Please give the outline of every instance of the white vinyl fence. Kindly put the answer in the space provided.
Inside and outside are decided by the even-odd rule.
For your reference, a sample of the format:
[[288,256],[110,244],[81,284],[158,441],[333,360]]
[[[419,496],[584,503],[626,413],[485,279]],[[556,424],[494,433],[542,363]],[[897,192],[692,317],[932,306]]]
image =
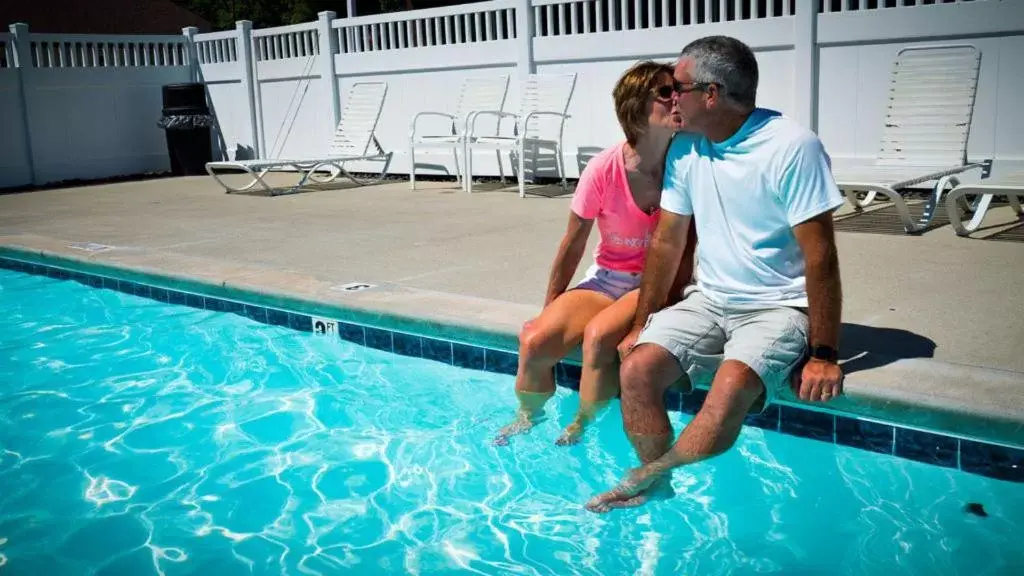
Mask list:
[[17,23],[3,39],[5,57],[0,72],[0,187],[161,171],[169,167],[163,131],[157,126],[161,110],[161,85],[190,80],[192,72],[189,45],[185,36],[115,36],[30,34],[26,25]]
[[[194,79],[205,82],[216,119],[214,158],[308,157],[325,152],[349,86],[364,79],[388,82],[388,93],[376,134],[383,147],[396,153],[389,172],[407,175],[410,121],[421,110],[451,112],[456,106],[460,84],[466,76],[508,74],[511,78],[505,111],[518,109],[520,79],[530,73],[577,73],[564,140],[565,167],[572,178],[595,152],[621,138],[612,105],[611,89],[619,75],[635,61],[648,58],[672,62],[686,43],[700,36],[722,34],[737,37],[754,48],[760,65],[759,103],[789,114],[820,134],[836,163],[864,161],[878,150],[891,65],[898,50],[905,46],[969,41],[982,51],[982,67],[969,145],[971,159],[994,158],[994,174],[1024,167],[1024,0],[496,0],[459,6],[344,19],[326,11],[314,22],[256,31],[244,20],[233,30],[200,35],[187,28],[181,37],[127,37],[38,35],[19,24],[0,40],[0,187],[168,169],[163,132],[155,125],[160,113],[160,85]],[[417,159],[417,174],[454,174],[451,154],[443,150]],[[475,175],[498,175],[497,156],[489,152],[473,158]],[[380,166],[369,163],[350,169],[376,171]],[[502,158],[505,174],[513,173],[506,153]],[[500,131],[510,134],[514,124],[505,121]]]

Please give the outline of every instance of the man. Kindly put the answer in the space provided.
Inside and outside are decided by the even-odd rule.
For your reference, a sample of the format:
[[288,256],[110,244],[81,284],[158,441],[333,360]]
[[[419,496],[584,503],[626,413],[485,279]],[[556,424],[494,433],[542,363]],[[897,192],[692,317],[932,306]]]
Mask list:
[[[817,136],[778,112],[755,107],[758,67],[751,49],[734,38],[717,36],[698,39],[684,48],[674,70],[676,106],[686,131],[675,136],[666,156],[660,218],[647,256],[633,330],[621,343],[621,403],[626,431],[644,466],[631,471],[617,487],[592,499],[586,506],[596,512],[641,504],[658,492],[670,492],[668,477],[671,469],[714,457],[732,448],[748,412],[764,410],[805,361],[799,376],[799,398],[825,402],[841,393],[842,374],[835,357],[841,317],[841,288],[831,214],[843,201],[831,174],[830,161]],[[672,430],[662,400],[665,389],[686,373],[691,379],[703,369],[715,375],[702,408],[672,445]],[[680,302],[664,309],[687,239],[691,218],[696,222],[698,279]]]

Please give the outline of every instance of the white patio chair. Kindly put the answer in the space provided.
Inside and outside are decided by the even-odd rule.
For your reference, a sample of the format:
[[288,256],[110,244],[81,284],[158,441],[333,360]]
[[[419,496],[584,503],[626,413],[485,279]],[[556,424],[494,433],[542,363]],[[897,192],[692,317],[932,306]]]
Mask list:
[[[477,110],[492,110],[503,111],[507,95],[509,79],[509,75],[494,75],[492,76],[468,77],[463,80],[454,113],[435,111],[425,111],[417,113],[410,124],[409,150],[410,160],[410,188],[415,189],[416,149],[433,150],[451,148],[457,180],[461,188],[465,189],[464,177],[459,167],[459,152],[465,157],[465,142],[466,128]],[[450,119],[450,134],[433,135],[424,133],[419,119],[432,116]],[[495,134],[498,135],[496,123]],[[499,171],[501,166],[499,155]]]
[[[887,108],[879,153],[871,165],[857,169],[838,168],[833,171],[836,182],[856,211],[861,211],[875,200],[876,194],[882,194],[892,201],[907,233],[917,233],[930,226],[944,190],[950,183],[950,177],[974,169],[987,169],[988,163],[972,163],[967,161],[967,146],[972,119],[981,58],[980,51],[973,45],[950,45],[904,48],[898,54],[892,71]],[[900,191],[912,186],[935,182],[922,214],[915,222]],[[867,193],[863,201],[857,197],[859,191]]]
[[[563,190],[567,190],[562,143],[565,121],[569,116],[567,112],[575,86],[577,73],[553,75],[532,74],[523,79],[518,114],[494,110],[478,111],[471,120],[465,144],[466,150],[466,191],[472,194],[472,166],[474,149],[503,150],[509,150],[518,157],[517,177],[520,197],[525,197],[525,158],[527,149],[532,151],[534,175],[536,171],[537,152],[542,147],[550,147],[554,151],[556,163],[560,174]],[[496,116],[499,120],[510,117],[516,119],[515,132],[513,136],[481,135],[476,131],[476,121],[485,116]]]
[[[945,201],[947,211],[951,225],[957,235],[962,236],[967,236],[979,228],[986,214],[991,202],[995,196],[1006,196],[1010,205],[1019,220],[1024,220],[1024,211],[1022,211],[1021,200],[1024,200],[1024,171],[1019,171],[1005,176],[968,184],[956,184],[949,193]],[[973,213],[971,220],[965,225],[961,218],[961,208],[966,205]],[[969,194],[980,196],[974,205],[967,205],[965,196]]]
[[[352,85],[344,101],[340,119],[327,150],[323,156],[295,159],[259,159],[211,162],[206,164],[207,172],[223,186],[228,193],[245,191],[258,184],[271,195],[295,192],[309,180],[321,183],[328,183],[343,175],[356,184],[364,185],[379,181],[386,175],[393,153],[382,148],[375,135],[376,129],[386,96],[388,86],[386,82],[357,82]],[[273,169],[292,168],[301,174],[299,183],[283,192],[278,192],[267,184],[263,177]],[[344,163],[362,160],[384,160],[384,165],[378,177],[370,179],[356,178],[344,168]],[[240,188],[227,185],[215,171],[224,169],[242,170],[252,177],[252,181]],[[316,173],[329,168],[327,176],[320,176]]]

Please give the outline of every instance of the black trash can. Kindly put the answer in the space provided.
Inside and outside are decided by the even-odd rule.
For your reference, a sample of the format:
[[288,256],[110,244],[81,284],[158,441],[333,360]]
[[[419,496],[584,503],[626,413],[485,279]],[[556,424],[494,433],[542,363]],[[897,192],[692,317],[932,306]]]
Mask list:
[[171,84],[162,86],[163,105],[165,108],[188,107],[207,107],[207,102],[204,83],[183,83],[181,84]]
[[163,111],[157,126],[165,130],[172,174],[177,176],[206,174],[205,163],[212,161],[211,129],[214,125],[214,119],[207,105],[204,85],[199,83],[163,85]]

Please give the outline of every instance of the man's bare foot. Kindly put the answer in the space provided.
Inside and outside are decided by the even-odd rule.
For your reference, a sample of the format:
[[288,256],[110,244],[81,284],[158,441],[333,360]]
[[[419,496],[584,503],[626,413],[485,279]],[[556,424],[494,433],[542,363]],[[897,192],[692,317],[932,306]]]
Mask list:
[[566,446],[578,444],[583,432],[583,426],[578,422],[574,422],[567,426],[560,437],[554,442],[559,446]]
[[666,473],[659,473],[645,466],[637,469],[631,470],[626,479],[613,489],[597,496],[590,500],[585,506],[588,510],[598,513],[604,513],[616,508],[628,508],[640,506],[652,499],[669,499],[675,495],[670,483],[670,475]]

